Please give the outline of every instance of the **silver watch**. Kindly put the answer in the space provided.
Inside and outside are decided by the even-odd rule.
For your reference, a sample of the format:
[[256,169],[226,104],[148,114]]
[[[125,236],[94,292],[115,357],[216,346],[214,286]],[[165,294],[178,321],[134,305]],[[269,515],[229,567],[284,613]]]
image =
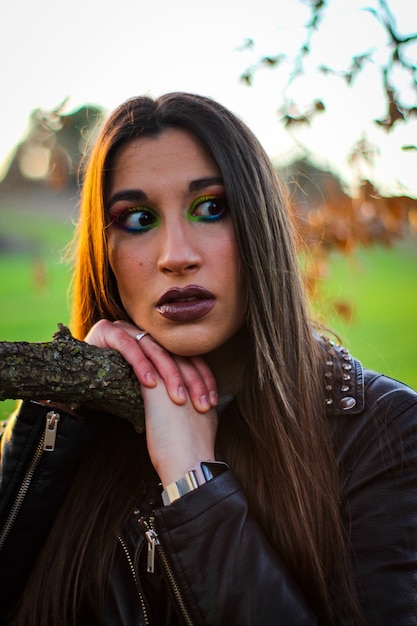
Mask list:
[[226,463],[218,461],[205,461],[199,463],[193,468],[188,471],[185,476],[174,482],[167,485],[162,492],[162,500],[164,505],[168,505],[188,493],[196,489],[201,485],[228,470],[230,468]]

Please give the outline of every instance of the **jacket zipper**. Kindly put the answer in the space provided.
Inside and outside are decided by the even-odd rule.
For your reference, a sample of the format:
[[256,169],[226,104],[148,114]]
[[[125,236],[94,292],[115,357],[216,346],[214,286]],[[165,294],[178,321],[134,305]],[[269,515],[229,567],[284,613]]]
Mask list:
[[155,553],[157,553],[172,589],[176,601],[186,626],[193,626],[193,622],[187,608],[183,597],[164,549],[160,542],[157,532],[154,525],[154,518],[150,516],[149,522],[143,519],[141,521],[146,530],[145,535],[148,542],[147,572],[153,573],[155,568]]
[[125,554],[127,560],[135,583],[137,590],[141,606],[145,623],[146,625],[150,625],[150,623],[147,610],[142,592],[141,592],[137,577],[132,558],[128,549],[126,543],[121,536],[117,536],[119,541]]
[[57,424],[60,418],[59,414],[54,411],[50,411],[46,416],[46,424],[29,466],[24,476],[9,514],[3,527],[0,533],[0,550],[2,549],[10,533],[30,487],[33,477],[41,459],[43,456],[44,452],[52,452],[55,448],[55,443],[57,432]]

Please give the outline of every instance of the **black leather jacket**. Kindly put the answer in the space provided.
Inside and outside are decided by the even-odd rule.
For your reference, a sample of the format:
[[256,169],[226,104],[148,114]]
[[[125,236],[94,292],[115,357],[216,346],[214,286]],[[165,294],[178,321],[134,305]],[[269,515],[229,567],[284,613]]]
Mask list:
[[[120,537],[105,608],[105,626],[139,626],[143,624],[233,626],[308,626],[320,623],[290,577],[284,564],[248,512],[247,501],[232,471],[227,471],[167,507],[152,505],[145,529],[142,520],[143,506],[133,513]],[[362,368],[360,363],[339,350],[327,375],[329,385],[328,412],[330,428],[340,469],[344,497],[343,512],[350,534],[357,585],[364,613],[369,623],[378,626],[409,626],[417,624],[417,393],[396,381]],[[24,403],[11,433],[3,443],[2,478],[0,495],[0,624],[7,624],[6,614],[21,594],[28,574],[69,485],[81,453],[94,435],[94,425],[61,413],[53,452],[44,452],[41,444],[48,407],[34,403]],[[146,573],[146,557],[153,555],[153,547],[156,553],[156,573]],[[155,531],[153,543],[145,538],[145,530]],[[350,618],[341,618],[339,624],[354,625]]]

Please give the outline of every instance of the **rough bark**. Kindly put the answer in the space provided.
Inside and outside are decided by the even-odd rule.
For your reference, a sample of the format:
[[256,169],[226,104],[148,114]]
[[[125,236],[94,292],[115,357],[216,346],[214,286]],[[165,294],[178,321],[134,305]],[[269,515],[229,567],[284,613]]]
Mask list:
[[117,351],[93,346],[75,339],[64,325],[58,324],[59,330],[55,333],[51,342],[39,343],[17,342],[0,342],[0,400],[13,399],[25,400],[32,399],[46,399],[71,406],[84,407],[105,412],[131,421],[137,429],[144,429],[144,417],[143,402],[138,381],[131,367]]

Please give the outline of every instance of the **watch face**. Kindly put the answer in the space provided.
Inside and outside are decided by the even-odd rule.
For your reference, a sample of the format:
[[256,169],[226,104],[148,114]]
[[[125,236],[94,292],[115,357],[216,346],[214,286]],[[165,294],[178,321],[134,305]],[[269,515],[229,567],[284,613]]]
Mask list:
[[227,464],[222,462],[209,461],[207,462],[201,462],[201,469],[206,481],[208,481],[221,474],[228,470],[229,468]]

